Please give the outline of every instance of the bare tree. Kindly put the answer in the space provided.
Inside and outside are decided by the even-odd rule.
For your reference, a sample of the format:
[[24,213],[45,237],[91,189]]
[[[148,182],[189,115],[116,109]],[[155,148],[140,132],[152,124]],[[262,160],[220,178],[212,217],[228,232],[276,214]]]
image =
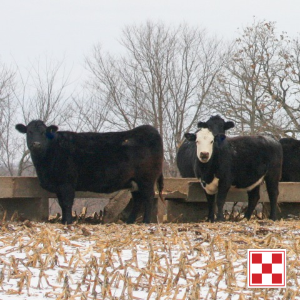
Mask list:
[[129,129],[144,123],[151,124],[157,128],[164,139],[165,159],[171,175],[176,176],[175,160],[176,150],[183,137],[183,132],[190,129],[201,116],[208,113],[205,103],[213,82],[221,67],[224,62],[225,57],[222,53],[222,43],[215,38],[209,38],[205,31],[183,25],[176,27],[169,27],[161,23],[148,22],[143,26],[128,26],[123,29],[121,43],[125,49],[125,54],[117,58],[108,54],[104,54],[99,46],[95,46],[92,58],[87,59],[87,66],[91,73],[90,86],[94,93],[102,104],[110,108],[107,117],[107,122],[117,128],[124,129]]
[[269,131],[270,126],[273,122],[276,111],[276,106],[272,100],[268,96],[262,84],[262,81],[265,75],[265,66],[273,64],[275,52],[279,49],[280,45],[276,41],[276,37],[271,23],[255,22],[253,25],[245,28],[236,40],[231,53],[231,58],[227,64],[219,75],[215,85],[216,89],[214,106],[226,117],[235,120],[238,127],[239,132],[243,134],[255,134],[262,131]]
[[58,125],[62,124],[64,121],[70,117],[69,107],[70,105],[70,101],[73,91],[70,87],[70,72],[66,72],[63,61],[59,62],[50,61],[46,59],[43,65],[38,59],[26,73],[26,77],[18,68],[21,85],[21,87],[16,95],[23,120],[27,123],[34,119],[40,119],[48,123],[55,123]]
[[72,118],[66,121],[70,129],[75,131],[79,131],[100,132],[105,126],[105,125],[109,111],[109,107],[107,105],[103,105],[103,102],[98,99],[97,95],[83,91],[79,94],[72,96]]
[[131,90],[127,90],[126,84],[122,77],[123,66],[121,60],[119,61],[107,54],[103,54],[100,46],[95,46],[92,58],[86,60],[88,69],[91,73],[91,76],[88,82],[87,86],[93,95],[93,99],[99,103],[98,107],[107,107],[110,113],[108,115],[106,120],[108,127],[114,127],[120,129],[132,129],[137,125],[138,121],[137,110],[138,105],[134,100],[136,99],[130,95]]
[[300,130],[299,121],[299,102],[298,98],[299,92],[299,60],[300,54],[297,40],[291,41],[285,33],[277,34],[274,22],[258,21],[254,20],[253,24],[243,29],[239,36],[236,40],[232,52],[231,59],[219,75],[215,85],[216,90],[214,106],[219,108],[223,115],[234,120],[237,124],[239,133],[246,134],[269,133],[277,135],[293,135]]
[[269,65],[265,65],[265,77],[262,83],[262,85],[266,91],[269,97],[274,103],[278,111],[276,117],[281,119],[281,126],[280,134],[287,136],[299,137],[300,127],[300,47],[299,38],[291,40],[289,38],[284,32],[278,38],[282,46],[277,55],[276,64]]
[[15,81],[15,72],[5,66],[6,65],[1,64],[0,69],[0,167],[0,171],[2,175],[13,175],[15,170],[13,162],[17,154],[18,147],[12,137],[12,125],[16,112],[16,105],[14,101],[14,96],[13,96],[16,84]]

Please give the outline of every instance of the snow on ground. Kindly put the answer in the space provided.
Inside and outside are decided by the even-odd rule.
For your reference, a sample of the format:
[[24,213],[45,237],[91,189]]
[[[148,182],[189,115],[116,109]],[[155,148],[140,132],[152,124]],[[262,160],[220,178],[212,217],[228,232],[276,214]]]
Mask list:
[[[231,223],[232,222],[218,223],[127,225],[97,225],[77,224],[69,226],[46,223],[27,222],[21,223],[1,223],[0,246],[0,300],[13,299],[26,299],[30,300],[47,299],[199,299],[300,299],[300,221],[258,221]],[[287,249],[287,289],[247,289],[247,250],[250,248],[262,249],[267,248],[280,248]]]

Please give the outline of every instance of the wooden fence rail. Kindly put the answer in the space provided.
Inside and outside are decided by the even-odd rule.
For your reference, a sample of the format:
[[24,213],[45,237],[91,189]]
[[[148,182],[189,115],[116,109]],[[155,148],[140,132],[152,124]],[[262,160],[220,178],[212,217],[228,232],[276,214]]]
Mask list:
[[[0,177],[0,212],[6,211],[8,219],[16,211],[25,218],[38,221],[47,221],[49,217],[49,198],[56,198],[56,195],[48,192],[40,187],[37,177]],[[167,212],[168,220],[175,220],[185,222],[195,222],[204,218],[207,214],[207,205],[204,191],[197,180],[193,178],[165,178],[164,187],[164,197],[166,200],[166,206],[157,200],[156,213],[153,214],[152,220],[156,222],[158,214],[158,220],[162,221],[164,213]],[[299,216],[300,210],[300,183],[289,182],[287,183],[280,183],[280,194],[278,200],[280,217],[285,217],[289,214]],[[103,194],[87,192],[76,192],[76,198],[111,198],[109,208],[112,217],[107,221],[114,221],[117,216],[126,206],[130,199],[130,192],[120,192],[122,193]],[[232,188],[227,197],[226,202],[247,202],[247,192]],[[265,185],[261,185],[261,198],[260,202],[269,203]]]

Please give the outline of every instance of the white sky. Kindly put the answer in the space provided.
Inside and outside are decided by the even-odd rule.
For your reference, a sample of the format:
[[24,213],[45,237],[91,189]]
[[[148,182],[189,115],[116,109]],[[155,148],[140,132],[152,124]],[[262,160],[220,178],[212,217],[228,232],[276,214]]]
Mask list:
[[276,21],[278,31],[287,31],[289,36],[295,37],[300,30],[300,0],[146,0],[12,0],[0,0],[0,61],[9,64],[14,61],[22,67],[39,58],[47,57],[57,60],[65,59],[68,64],[72,64],[77,73],[83,66],[84,56],[89,56],[94,45],[100,43],[105,50],[117,52],[119,45],[117,40],[121,35],[121,30],[126,25],[139,24],[148,20],[157,21],[162,21],[167,24],[178,24],[184,22],[207,29],[209,33],[228,38],[236,37],[237,29],[252,24],[254,15],[258,20]]

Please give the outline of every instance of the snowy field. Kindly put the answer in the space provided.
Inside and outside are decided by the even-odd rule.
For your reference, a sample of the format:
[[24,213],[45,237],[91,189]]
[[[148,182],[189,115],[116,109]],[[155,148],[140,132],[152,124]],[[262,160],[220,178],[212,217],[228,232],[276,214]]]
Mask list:
[[[13,299],[35,300],[42,299],[171,299],[300,299],[300,221],[282,221],[274,222],[266,220],[234,223],[229,222],[221,223],[126,225],[96,225],[78,224],[66,226],[56,224],[27,222],[21,223],[1,223],[0,248],[0,300]],[[268,248],[275,249],[281,248],[287,250],[287,289],[247,289],[247,248],[263,249]]]

